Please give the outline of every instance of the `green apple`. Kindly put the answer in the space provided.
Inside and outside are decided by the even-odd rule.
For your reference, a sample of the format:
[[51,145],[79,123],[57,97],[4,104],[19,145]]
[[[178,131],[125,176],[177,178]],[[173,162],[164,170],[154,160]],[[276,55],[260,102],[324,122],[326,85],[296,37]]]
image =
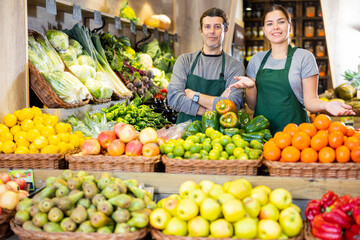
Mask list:
[[253,218],[257,218],[260,212],[261,206],[260,202],[257,199],[250,196],[243,199],[242,201],[244,205],[245,210],[248,215]]
[[281,210],[286,208],[290,206],[292,203],[292,197],[289,191],[283,188],[277,188],[272,191],[269,196],[269,201],[274,204],[277,208]]
[[195,181],[189,180],[184,182],[180,185],[179,189],[179,193],[181,198],[185,198],[188,197],[189,193],[194,190],[200,187],[198,185]]
[[249,157],[247,153],[243,152],[244,153],[239,153],[239,156],[238,154],[236,158],[239,160],[249,160]]
[[150,222],[151,226],[157,229],[163,230],[165,228],[172,217],[170,213],[168,213],[165,209],[161,208],[157,208],[152,211],[150,215]]
[[236,222],[235,224],[234,222],[234,234],[236,238],[243,239],[252,239],[256,238],[258,231],[258,223],[256,219],[249,217],[244,217]]
[[262,206],[268,203],[268,195],[265,191],[264,189],[260,188],[253,188],[251,191],[251,192],[250,196],[256,199],[260,202],[261,206]]
[[224,217],[228,222],[235,222],[239,220],[245,216],[245,209],[242,202],[240,200],[236,199],[232,199],[227,201],[221,206]]
[[211,182],[213,181],[207,180],[202,180],[201,182],[200,180],[199,186],[202,191],[206,194],[208,194],[210,191],[212,187],[215,183]]
[[194,217],[198,215],[199,209],[198,204],[196,203],[194,199],[187,198],[185,199],[181,199],[178,204],[176,210],[176,216],[177,216],[181,219],[187,221]]
[[245,179],[240,179],[230,182],[230,183],[227,190],[230,194],[234,195],[237,199],[241,200],[246,197],[251,195],[250,194],[252,189],[250,182]]
[[233,225],[224,219],[219,219],[210,223],[210,232],[213,238],[228,238],[232,237],[233,233]]
[[222,193],[218,196],[217,201],[222,205],[229,200],[234,199],[236,198],[231,194],[227,193]]
[[216,220],[221,214],[221,207],[219,203],[213,199],[211,198],[205,198],[202,202],[200,206],[200,215],[204,218],[210,221]]
[[214,199],[216,199],[220,194],[224,192],[224,191],[223,187],[219,184],[214,184],[210,190],[209,194],[207,195],[210,197]]
[[207,193],[206,195],[200,188],[198,189],[196,189],[191,192],[190,191],[189,198],[194,200],[199,206],[203,200],[207,197]]
[[279,218],[279,211],[277,207],[273,204],[269,202],[269,203],[261,207],[259,217],[259,219],[271,219],[275,221],[277,221]]
[[279,219],[280,225],[282,229],[282,230],[287,236],[291,238],[297,236],[300,232],[302,228],[303,222],[300,214],[294,210],[291,209],[288,213],[281,215],[281,217]]
[[171,218],[163,232],[166,234],[178,236],[186,236],[187,234],[187,222],[177,217],[172,217],[174,218]]
[[210,225],[208,221],[202,217],[200,216],[198,216],[188,221],[188,228],[189,236],[194,237],[207,237],[209,234],[209,225]]
[[263,219],[259,221],[258,226],[258,238],[263,239],[278,239],[281,234],[281,227],[279,223],[271,219]]
[[167,210],[172,216],[176,216],[176,209],[178,204],[180,200],[173,198],[166,198],[164,202],[163,208]]

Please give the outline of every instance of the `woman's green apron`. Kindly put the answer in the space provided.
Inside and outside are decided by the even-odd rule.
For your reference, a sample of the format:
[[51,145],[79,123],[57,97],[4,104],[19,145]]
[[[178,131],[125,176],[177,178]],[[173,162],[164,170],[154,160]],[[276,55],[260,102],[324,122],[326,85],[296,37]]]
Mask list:
[[270,121],[270,130],[272,134],[282,130],[289,123],[300,124],[304,122],[310,122],[304,106],[299,102],[290,85],[289,78],[289,70],[291,65],[292,57],[296,49],[289,45],[288,50],[285,68],[276,70],[272,69],[262,69],[271,53],[271,48],[262,61],[256,76],[257,97],[257,101],[254,116],[263,115]]
[[[222,51],[222,68],[221,73],[219,79],[207,79],[194,75],[193,72],[200,56],[201,52],[199,52],[191,68],[191,70],[187,78],[186,89],[190,89],[196,92],[200,92],[200,93],[212,96],[220,96],[225,89],[225,85],[226,81],[224,79],[225,59],[225,55]],[[177,119],[176,123],[178,124],[186,121],[190,119],[194,121],[197,120],[201,120],[202,116],[194,116],[190,115],[180,112]],[[209,68],[212,66],[208,66]]]

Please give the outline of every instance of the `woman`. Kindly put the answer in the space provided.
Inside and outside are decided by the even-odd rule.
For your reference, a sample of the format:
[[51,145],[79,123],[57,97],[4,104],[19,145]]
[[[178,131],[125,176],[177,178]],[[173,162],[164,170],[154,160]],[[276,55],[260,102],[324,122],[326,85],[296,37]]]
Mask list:
[[342,115],[355,115],[350,106],[336,101],[330,102],[326,102],[319,100],[317,93],[318,75],[318,68],[313,54],[306,50],[289,46],[289,34],[292,26],[289,14],[285,8],[279,5],[274,5],[264,12],[263,21],[263,31],[266,37],[271,42],[271,49],[265,52],[261,52],[255,55],[250,59],[247,70],[248,77],[243,76],[234,78],[239,81],[229,86],[228,91],[229,93],[232,87],[237,88],[246,88],[246,101],[250,109],[255,110],[254,115],[264,115],[270,122],[270,129],[273,134],[281,130],[289,123],[294,123],[298,124],[309,121],[305,108],[311,112],[326,111],[335,116]]

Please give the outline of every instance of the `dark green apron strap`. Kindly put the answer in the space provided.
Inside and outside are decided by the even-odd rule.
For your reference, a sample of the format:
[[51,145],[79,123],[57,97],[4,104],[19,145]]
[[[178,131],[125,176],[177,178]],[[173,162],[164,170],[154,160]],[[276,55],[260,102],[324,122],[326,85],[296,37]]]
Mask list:
[[201,50],[197,55],[194,61],[189,75],[192,75],[197,63],[201,53]]
[[223,51],[222,52],[222,69],[220,75],[220,79],[218,80],[224,80],[224,76],[225,66],[225,55]]
[[259,70],[262,70],[267,60],[271,53],[271,50],[273,49],[270,49],[263,59],[259,68],[258,72],[256,73],[259,73]]

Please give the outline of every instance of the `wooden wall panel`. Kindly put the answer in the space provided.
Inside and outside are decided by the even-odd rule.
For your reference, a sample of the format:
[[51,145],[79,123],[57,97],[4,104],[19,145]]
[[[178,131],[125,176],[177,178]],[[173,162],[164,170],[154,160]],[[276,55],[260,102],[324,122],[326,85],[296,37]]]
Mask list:
[[28,72],[26,71],[27,67],[26,57],[27,53],[27,44],[24,29],[27,29],[27,15],[26,11],[27,7],[26,0],[18,0],[14,1],[4,0],[0,0],[0,58],[0,120],[6,114],[25,107],[29,105],[29,87],[27,81]]

